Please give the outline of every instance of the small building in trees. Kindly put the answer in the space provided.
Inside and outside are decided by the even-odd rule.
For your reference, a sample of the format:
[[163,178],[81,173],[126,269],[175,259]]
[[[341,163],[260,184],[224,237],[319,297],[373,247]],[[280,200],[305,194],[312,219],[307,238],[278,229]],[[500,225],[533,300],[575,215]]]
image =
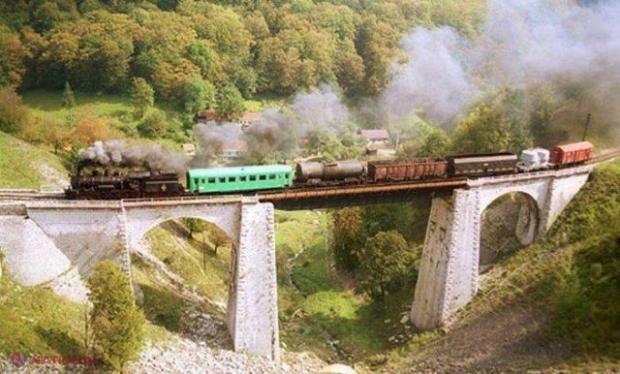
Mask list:
[[192,157],[196,155],[196,152],[195,145],[191,143],[185,143],[183,144],[182,145],[182,150],[186,156]]
[[360,130],[360,135],[366,139],[369,145],[384,145],[388,143],[390,139],[389,132],[385,129],[370,129],[366,130]]
[[241,128],[243,131],[250,127],[256,122],[260,119],[260,113],[258,112],[246,112],[242,117],[240,121],[241,124]]

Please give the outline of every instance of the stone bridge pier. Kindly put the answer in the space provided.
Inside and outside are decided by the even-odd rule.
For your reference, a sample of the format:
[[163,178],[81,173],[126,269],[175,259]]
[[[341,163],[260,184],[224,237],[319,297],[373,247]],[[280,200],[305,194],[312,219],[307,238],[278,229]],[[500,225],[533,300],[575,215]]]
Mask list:
[[445,325],[456,312],[470,301],[478,291],[481,224],[484,210],[496,199],[508,193],[520,193],[525,195],[528,203],[520,209],[515,233],[521,244],[526,245],[531,243],[547,231],[560,213],[586,182],[592,167],[585,166],[575,169],[543,172],[521,175],[475,179],[468,182],[468,187],[453,190],[451,195],[434,197],[432,203],[426,234],[421,264],[410,319],[419,330],[427,330]]
[[233,341],[235,351],[244,351],[279,361],[279,328],[278,323],[274,209],[271,203],[260,203],[257,199],[249,197],[214,197],[148,201],[63,201],[26,203],[27,215],[79,271],[83,278],[87,278],[96,264],[106,259],[110,259],[120,264],[131,277],[131,251],[149,230],[167,220],[181,218],[199,218],[215,224],[231,238],[232,246],[227,313],[227,325]]
[[153,202],[149,204],[124,202],[122,208],[126,223],[125,227],[127,247],[132,248],[136,246],[138,241],[152,228],[167,220],[179,218],[198,218],[214,223],[232,239],[232,247],[227,316],[227,323],[233,342],[235,351],[245,351],[279,360],[279,333],[277,299],[276,253],[275,248],[274,209],[272,204],[259,203],[255,198],[237,198],[227,202],[221,199],[212,201],[198,200],[177,201],[174,206],[166,202]]

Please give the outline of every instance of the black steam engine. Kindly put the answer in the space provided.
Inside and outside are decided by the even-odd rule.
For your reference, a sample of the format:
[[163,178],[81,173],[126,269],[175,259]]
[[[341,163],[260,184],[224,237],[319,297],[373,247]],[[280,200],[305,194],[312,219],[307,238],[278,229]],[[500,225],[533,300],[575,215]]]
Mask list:
[[144,167],[130,166],[122,164],[116,165],[102,165],[89,160],[83,160],[78,163],[75,173],[71,177],[70,186],[65,192],[68,199],[115,199],[157,197],[172,197],[184,194],[183,186],[179,182],[177,174],[173,173],[161,173],[152,171]]

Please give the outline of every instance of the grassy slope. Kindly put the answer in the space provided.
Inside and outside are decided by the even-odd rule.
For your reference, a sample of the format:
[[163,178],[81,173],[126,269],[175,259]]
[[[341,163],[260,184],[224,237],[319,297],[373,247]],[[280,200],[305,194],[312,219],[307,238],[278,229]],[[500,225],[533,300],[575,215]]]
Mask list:
[[21,287],[5,273],[0,279],[0,341],[0,355],[7,357],[14,352],[19,352],[26,356],[35,355],[69,355],[74,356],[83,354],[84,311],[82,307],[65,299],[42,287]]
[[0,132],[0,188],[30,188],[37,189],[46,184],[46,176],[42,174],[37,165],[43,164],[63,175],[68,174],[61,159],[57,156],[47,147],[32,145],[2,132]]

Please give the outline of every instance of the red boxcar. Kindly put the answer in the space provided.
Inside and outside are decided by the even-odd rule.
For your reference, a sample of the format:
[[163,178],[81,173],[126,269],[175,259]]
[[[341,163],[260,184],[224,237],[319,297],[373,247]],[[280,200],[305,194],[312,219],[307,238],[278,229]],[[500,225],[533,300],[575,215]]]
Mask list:
[[394,161],[368,162],[368,179],[373,182],[382,181],[395,181],[445,177],[447,170],[447,161],[439,158],[426,158],[409,161]]
[[560,168],[585,162],[593,157],[593,145],[589,142],[584,141],[580,142],[556,146],[551,150],[550,159],[550,163],[554,164],[556,167]]

